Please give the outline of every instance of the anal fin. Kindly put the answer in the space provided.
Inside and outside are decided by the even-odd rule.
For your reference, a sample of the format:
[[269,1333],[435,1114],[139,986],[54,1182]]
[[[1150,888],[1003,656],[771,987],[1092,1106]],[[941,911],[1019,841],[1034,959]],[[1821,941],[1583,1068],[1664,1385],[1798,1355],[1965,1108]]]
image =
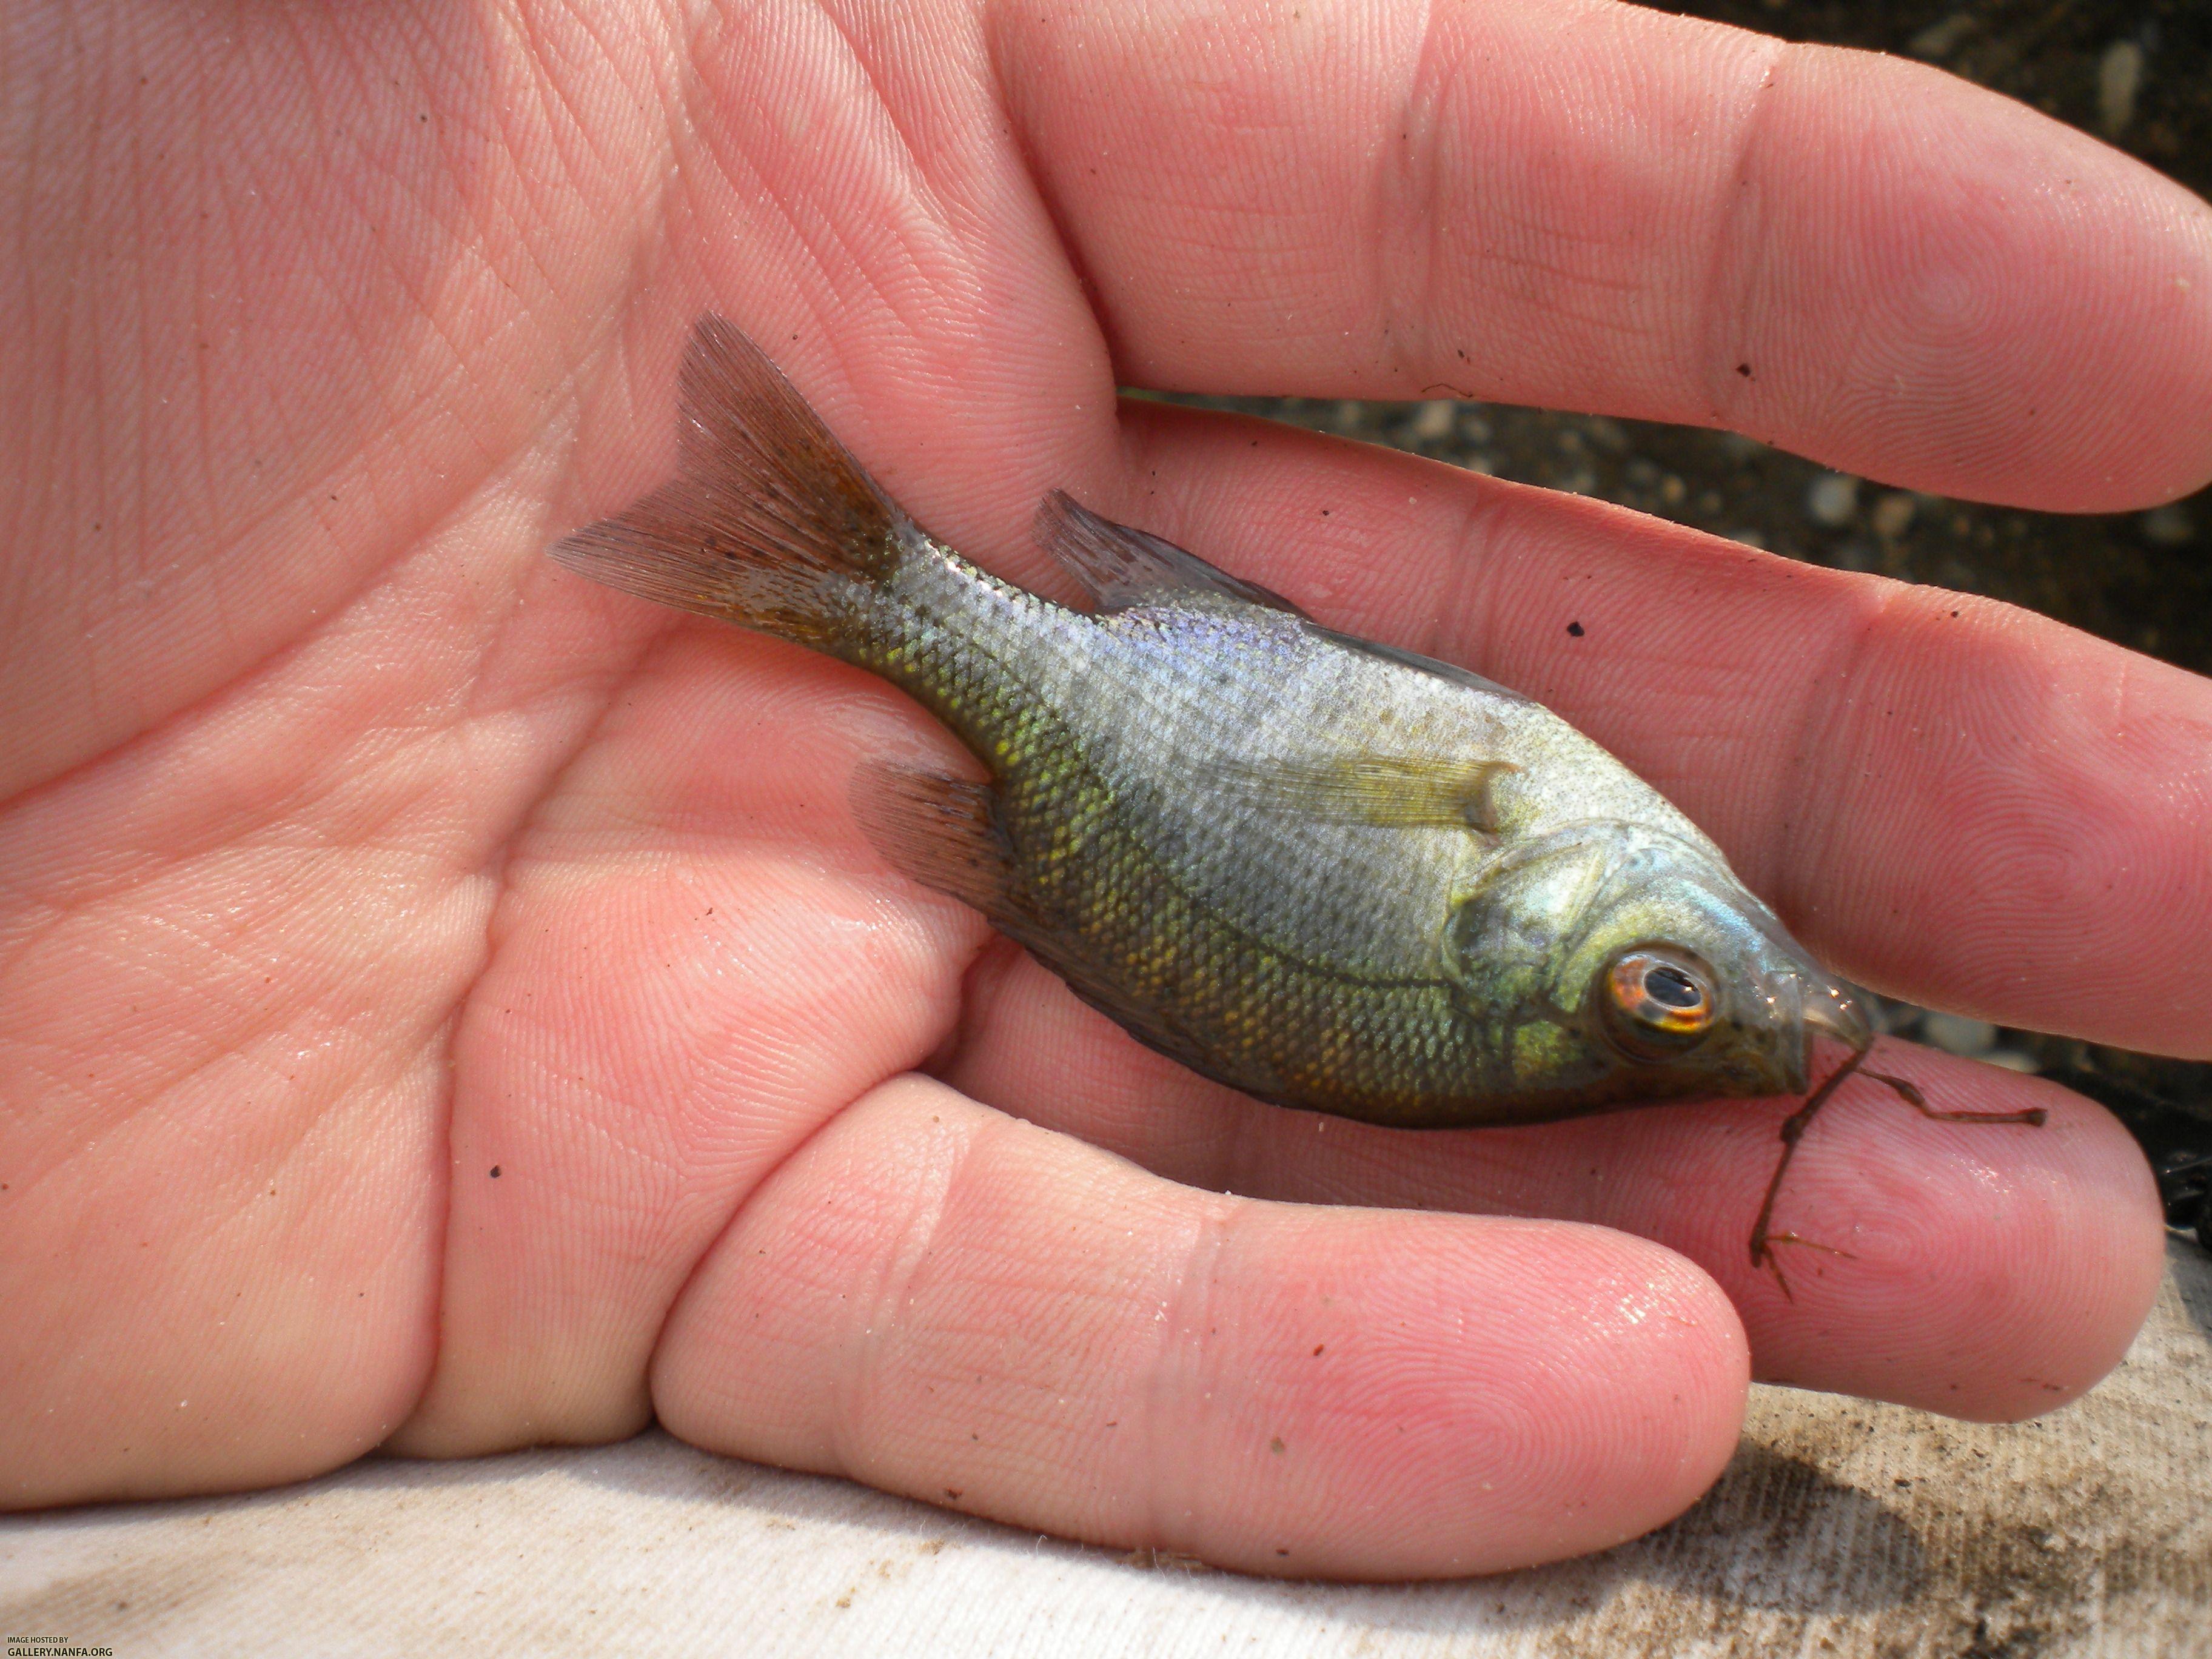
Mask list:
[[921,884],[961,900],[1004,927],[1020,920],[1012,850],[999,819],[996,793],[992,786],[879,760],[868,760],[854,769],[849,795],[856,817],[869,841],[894,868]]

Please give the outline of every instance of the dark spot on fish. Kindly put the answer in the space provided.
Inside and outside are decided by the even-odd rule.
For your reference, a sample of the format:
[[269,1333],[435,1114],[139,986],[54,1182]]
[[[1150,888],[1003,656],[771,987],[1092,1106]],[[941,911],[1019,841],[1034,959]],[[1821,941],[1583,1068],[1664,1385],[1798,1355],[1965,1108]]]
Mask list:
[[1567,626],[1567,632],[1571,636],[1577,638],[1583,637],[1586,630],[1579,621],[1571,621]]

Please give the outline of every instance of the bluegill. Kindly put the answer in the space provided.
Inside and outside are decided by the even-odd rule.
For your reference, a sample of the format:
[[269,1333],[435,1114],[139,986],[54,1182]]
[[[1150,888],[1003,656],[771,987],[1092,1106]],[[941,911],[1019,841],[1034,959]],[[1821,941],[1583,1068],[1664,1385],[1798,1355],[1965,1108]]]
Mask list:
[[[878,487],[751,341],[713,317],[696,330],[681,373],[680,474],[672,481],[554,550],[562,564],[630,593],[792,640],[876,672],[917,700],[975,755],[983,781],[868,763],[853,787],[862,827],[898,871],[973,906],[1133,1036],[1195,1071],[1268,1102],[1404,1127],[1523,1124],[1671,1097],[1803,1093],[1816,1035],[1850,1051],[1798,1116],[1784,1149],[1872,1043],[1866,1012],[1735,877],[1717,846],[1655,789],[1546,707],[1462,669],[1329,629],[1282,598],[1054,493],[1038,513],[1038,538],[1091,595],[1091,611],[1076,611],[996,579],[927,534]],[[1754,1261],[1770,1242],[1764,1212],[1753,1234]]]

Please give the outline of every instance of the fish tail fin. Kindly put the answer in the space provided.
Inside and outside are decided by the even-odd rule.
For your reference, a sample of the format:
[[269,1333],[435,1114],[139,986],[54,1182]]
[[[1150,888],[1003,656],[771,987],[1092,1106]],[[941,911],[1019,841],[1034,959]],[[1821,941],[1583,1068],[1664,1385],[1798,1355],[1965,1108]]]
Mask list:
[[625,592],[835,652],[862,627],[860,601],[869,586],[886,580],[923,539],[920,532],[830,432],[765,354],[735,326],[710,313],[696,324],[680,368],[679,475],[616,515],[574,532],[551,550],[551,557],[571,570]]

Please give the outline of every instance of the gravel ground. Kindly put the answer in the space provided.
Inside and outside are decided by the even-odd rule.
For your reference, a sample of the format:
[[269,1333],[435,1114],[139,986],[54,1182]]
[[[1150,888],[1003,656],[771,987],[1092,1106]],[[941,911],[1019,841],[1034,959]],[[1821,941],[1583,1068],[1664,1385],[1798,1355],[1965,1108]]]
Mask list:
[[[1190,398],[1176,401],[1238,410],[1415,452],[1505,478],[1603,498],[1796,558],[2007,599],[2203,674],[2212,669],[2212,489],[2143,514],[2062,517],[1930,496],[1839,474],[1736,434],[1463,401],[1406,403]],[[1964,5],[1886,0],[1709,0],[1666,8],[1796,39],[1875,49],[1925,59],[2100,136],[2203,195],[2212,196],[2212,3],[2198,0],[1996,0]],[[2130,1123],[2161,1171],[2172,1218],[2212,1243],[2212,1066],[2140,1054],[1886,1002],[1892,1032],[2057,1079],[2105,1102]]]

